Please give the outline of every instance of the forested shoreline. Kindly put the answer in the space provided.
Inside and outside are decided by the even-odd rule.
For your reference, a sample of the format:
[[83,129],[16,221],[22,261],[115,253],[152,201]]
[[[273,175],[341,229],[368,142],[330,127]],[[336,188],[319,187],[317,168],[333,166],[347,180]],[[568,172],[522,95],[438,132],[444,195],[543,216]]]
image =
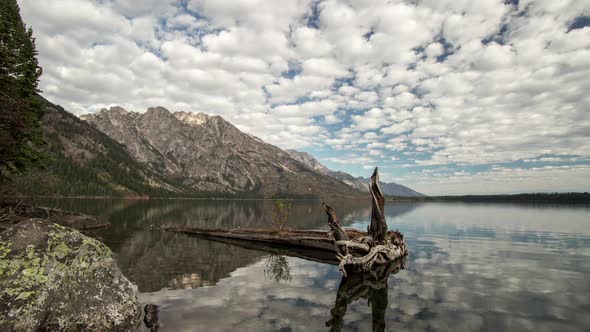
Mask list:
[[388,201],[409,202],[463,202],[486,203],[504,202],[509,203],[544,203],[567,204],[590,204],[590,193],[586,192],[580,193],[573,192],[569,193],[534,193],[512,194],[488,195],[472,195],[450,196],[439,196],[411,197],[389,196]]

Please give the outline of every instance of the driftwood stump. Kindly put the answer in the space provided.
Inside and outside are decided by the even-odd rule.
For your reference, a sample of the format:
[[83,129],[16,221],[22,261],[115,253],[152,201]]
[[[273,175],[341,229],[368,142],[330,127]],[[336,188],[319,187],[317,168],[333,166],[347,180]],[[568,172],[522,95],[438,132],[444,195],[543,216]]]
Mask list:
[[367,230],[367,236],[354,239],[349,239],[340,225],[335,213],[331,207],[322,202],[328,216],[328,223],[331,229],[337,248],[337,256],[340,262],[338,267],[346,277],[347,270],[358,271],[370,271],[374,265],[385,265],[403,256],[407,255],[407,249],[401,233],[397,231],[387,231],[387,224],[385,219],[384,208],[385,198],[379,186],[378,168],[375,168],[369,184],[370,192],[372,199],[372,205],[371,222]]

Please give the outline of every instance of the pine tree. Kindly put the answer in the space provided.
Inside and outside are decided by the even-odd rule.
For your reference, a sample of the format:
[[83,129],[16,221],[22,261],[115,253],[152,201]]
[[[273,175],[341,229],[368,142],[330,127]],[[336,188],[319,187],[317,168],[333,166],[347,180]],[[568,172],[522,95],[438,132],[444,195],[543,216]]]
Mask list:
[[39,150],[39,146],[43,144],[43,139],[40,124],[40,118],[43,114],[41,98],[37,95],[39,78],[42,72],[38,64],[36,47],[32,29],[26,27],[20,15],[20,10],[16,0],[0,0],[0,182],[5,181],[10,174],[22,173],[32,168],[43,165],[47,158],[46,154]]

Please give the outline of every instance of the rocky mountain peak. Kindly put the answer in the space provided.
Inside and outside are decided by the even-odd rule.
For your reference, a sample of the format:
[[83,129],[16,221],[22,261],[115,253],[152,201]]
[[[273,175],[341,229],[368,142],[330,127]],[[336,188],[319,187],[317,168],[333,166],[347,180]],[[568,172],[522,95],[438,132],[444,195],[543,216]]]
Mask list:
[[[107,116],[112,115],[125,115],[129,113],[129,112],[122,107],[118,106],[113,106],[109,108],[102,108],[97,112],[94,114],[99,115]],[[90,115],[91,114],[86,114],[81,116],[82,117],[86,117]]]
[[80,116],[80,119],[87,121],[92,118],[118,119],[125,118],[134,112],[130,112],[119,106],[113,106],[109,108],[102,108],[95,113],[84,114]]
[[113,106],[108,110],[111,112],[116,112],[120,114],[126,114],[129,112],[122,107],[118,106]]
[[306,152],[297,151],[290,149],[286,151],[292,157],[310,167],[321,174],[330,175],[332,171],[326,167],[317,160],[310,154]]
[[192,126],[200,126],[207,122],[209,120],[210,116],[204,113],[200,112],[196,113],[192,112],[188,112],[178,111],[180,112],[175,112],[173,115],[179,120],[183,122]]
[[146,115],[151,116],[159,116],[169,117],[172,115],[170,111],[164,107],[160,106],[156,106],[158,107],[149,107],[145,113]]

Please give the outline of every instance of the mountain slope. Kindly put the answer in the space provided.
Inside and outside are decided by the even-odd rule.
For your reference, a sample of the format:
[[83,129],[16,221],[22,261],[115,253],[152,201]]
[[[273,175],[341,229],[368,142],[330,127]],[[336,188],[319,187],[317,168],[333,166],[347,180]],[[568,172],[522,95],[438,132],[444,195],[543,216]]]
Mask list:
[[[392,182],[387,183],[385,182],[380,182],[380,186],[383,192],[387,195],[397,196],[414,197],[424,197],[427,196],[412,189],[403,185]],[[367,183],[369,182],[369,178],[359,177],[357,179],[362,182]]]
[[8,195],[15,194],[31,195],[98,196],[133,196],[140,195],[163,196],[197,194],[192,188],[165,178],[131,158],[126,148],[61,107],[42,99],[46,110],[41,120],[41,124],[46,143],[45,149],[51,157],[46,168],[26,175],[14,178],[11,184],[0,188],[0,194]]
[[333,178],[317,172],[279,148],[242,132],[230,123],[218,116],[211,116],[201,113],[170,112],[162,107],[153,107],[142,113],[129,112],[119,107],[113,107],[94,114],[83,115],[82,119],[126,147],[134,159],[165,178],[172,179],[198,191],[221,192],[233,194],[246,193],[254,193],[266,197],[278,196],[323,197],[337,195],[356,196],[360,193]]
[[[306,164],[318,172],[325,175],[330,176],[343,182],[356,189],[364,191],[368,191],[369,178],[357,177],[356,178],[349,174],[341,171],[335,171],[331,170],[322,164],[310,154],[306,152],[302,152],[294,150],[287,150],[288,153],[294,158]],[[415,191],[405,186],[392,182],[390,183],[380,182],[380,186],[383,192],[387,195],[413,197],[421,197],[425,195]]]

